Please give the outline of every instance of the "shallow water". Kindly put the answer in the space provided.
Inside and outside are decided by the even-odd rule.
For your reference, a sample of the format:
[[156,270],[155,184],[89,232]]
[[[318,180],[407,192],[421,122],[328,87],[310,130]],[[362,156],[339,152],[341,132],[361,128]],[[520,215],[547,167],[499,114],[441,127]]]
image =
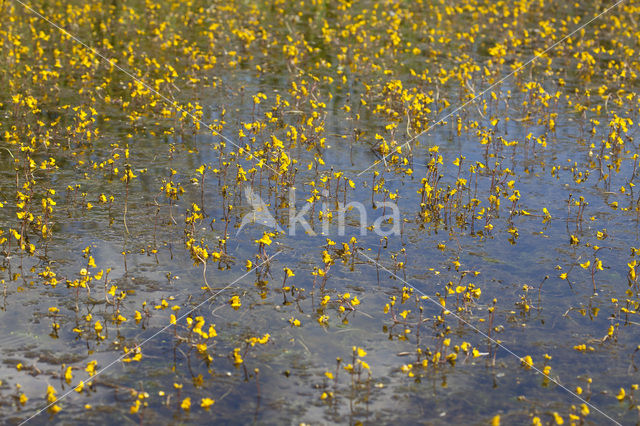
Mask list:
[[[350,34],[329,42],[318,31],[322,19],[339,29],[370,16],[375,3],[364,1],[338,12],[315,0],[312,6],[233,3],[229,10],[216,3],[211,9],[159,1],[160,14],[137,2],[131,3],[112,54],[132,42],[133,66],[148,82],[163,75],[143,58],[171,61],[181,75],[159,92],[203,107],[202,126],[194,130],[192,118],[158,112],[163,99],[150,93],[131,96],[130,77],[102,66],[76,70],[72,46],[41,19],[31,24],[52,34],[45,47],[61,49],[69,74],[37,85],[16,71],[25,69],[4,52],[3,82],[18,82],[2,99],[2,127],[23,139],[18,145],[5,138],[0,146],[0,225],[5,237],[0,276],[7,288],[1,303],[0,413],[7,423],[121,424],[370,423],[486,424],[497,418],[507,424],[554,420],[554,414],[578,423],[637,422],[636,369],[638,285],[627,264],[637,257],[639,217],[634,189],[638,96],[614,104],[638,87],[636,76],[613,82],[604,75],[606,59],[589,82],[574,70],[577,39],[552,54],[550,72],[538,63],[501,83],[484,96],[485,112],[472,104],[457,112],[470,84],[478,94],[492,85],[479,67],[466,83],[435,81],[440,68],[455,76],[467,62],[495,69],[487,49],[508,36],[494,27],[479,29],[472,44],[454,37],[483,20],[466,9],[454,17],[438,1],[419,6],[388,1],[389,13],[361,25],[373,36],[400,15],[406,42],[422,47],[426,59],[400,48],[379,54],[380,71],[353,54],[373,54],[374,48]],[[378,206],[396,192],[402,232],[386,239],[369,229],[363,236],[355,214],[348,219],[340,236],[336,211],[327,235],[278,233],[264,249],[256,241],[272,230],[255,222],[239,230],[244,215],[252,211],[244,192],[247,187],[258,193],[287,232],[288,188],[295,185],[297,210],[303,209],[314,188],[323,189],[328,177],[329,196],[314,203],[313,229],[320,234],[322,200],[332,209],[337,200],[364,204],[368,226],[383,214]],[[375,112],[376,105],[402,110],[388,84],[397,79],[420,94],[438,89],[439,104],[428,115],[428,126],[445,119],[402,149],[408,160],[368,167],[381,158],[376,133],[402,144],[421,131],[407,128],[407,120]],[[34,147],[33,160],[55,158],[59,168],[25,172],[20,146],[29,146],[27,123],[61,114],[67,127],[79,122],[63,104],[94,106],[98,136],[82,143],[57,128],[50,148]],[[30,228],[26,231],[36,253],[21,251],[9,229],[19,229],[17,191],[15,165],[20,184],[33,180],[32,213],[37,216],[45,189],[55,189],[51,237],[45,240]],[[560,21],[567,16],[592,17],[596,1],[579,5],[523,1],[529,9],[514,28],[521,31],[554,16],[560,34],[568,33]],[[91,19],[118,28],[103,5],[96,4],[75,26],[69,11],[53,8],[48,12],[82,39],[100,43]],[[421,180],[430,173],[429,161],[442,155],[437,188],[455,188],[459,178],[468,180],[450,199],[437,199],[427,220],[421,210]],[[150,35],[163,21],[168,35],[181,34],[189,49],[212,50],[217,64],[208,71],[189,63],[190,52],[157,47],[165,38]],[[537,26],[526,47],[513,48],[492,81],[508,76],[513,63],[525,63],[546,41]],[[615,115],[632,119],[618,155],[599,149]],[[28,12],[12,2],[6,32],[29,39]],[[281,57],[287,34],[320,49],[296,60]],[[183,315],[213,323],[217,332],[201,353],[196,345],[203,342]],[[17,113],[10,96],[32,94],[48,113]],[[638,72],[634,61],[623,56],[624,45],[638,49],[638,39],[625,36],[609,57]],[[202,265],[185,244],[190,239],[223,257]],[[548,94],[562,93],[545,108],[524,85],[537,80]],[[631,6],[611,13],[637,32],[638,11]],[[260,27],[268,34],[246,47],[235,31]],[[67,282],[82,278],[82,269],[105,274],[77,292]],[[240,164],[248,172],[262,154],[267,164],[242,183],[235,178]],[[163,179],[180,184],[184,190],[174,201],[163,195]],[[266,124],[253,142],[238,135],[253,121]],[[455,287],[472,283],[482,292],[465,303]],[[226,147],[203,126],[222,121]],[[613,49],[606,37],[589,27],[584,38]],[[595,93],[607,83],[611,101],[574,92],[588,88]],[[282,150],[298,162],[273,174]],[[332,258],[325,285],[313,272],[326,266],[324,249]],[[208,41],[197,18],[220,25]],[[291,144],[285,134],[294,126],[308,138]],[[58,275],[58,286],[46,285],[42,273],[48,267]],[[185,222],[196,203],[204,213],[192,226]],[[614,18],[603,20],[603,34],[617,35]],[[142,358],[129,362],[125,349],[140,345]],[[299,290],[283,292],[284,266],[296,273],[285,282]],[[577,101],[601,107],[601,111],[575,112]],[[34,52],[25,52],[21,62],[34,67],[40,63]],[[613,165],[610,179],[600,179],[600,162]],[[120,179],[128,163],[136,176],[128,185]],[[454,41],[429,40],[430,26]],[[493,136],[490,144],[481,144],[475,126]],[[581,217],[568,199],[588,201]],[[250,144],[253,157],[240,153],[232,143]],[[478,218],[480,208],[489,208],[495,195],[501,204]],[[286,142],[284,150],[269,144],[272,135]],[[429,68],[429,83],[411,74]],[[208,410],[199,407],[202,397],[216,400]],[[268,335],[268,342],[251,345],[247,339]],[[94,360],[98,374],[91,378],[85,368]],[[481,201],[473,214],[466,206],[474,197]],[[512,20],[478,9],[502,24]],[[48,385],[56,389],[58,400],[47,400]],[[347,292],[361,303],[348,305],[342,297]],[[318,67],[320,60],[337,62],[341,67]],[[208,165],[203,186],[196,169]],[[243,363],[233,362],[235,348],[241,348]],[[260,91],[268,98],[255,105],[252,97]],[[383,312],[393,296],[397,301],[392,313]],[[516,188],[521,196],[514,207],[509,199]],[[523,357],[531,356],[535,369],[522,364]],[[79,379],[93,384],[75,392]],[[342,243],[349,243],[351,254],[341,255]],[[292,91],[292,81],[311,95]],[[445,309],[439,304],[450,282]],[[241,307],[231,307],[232,296],[239,296]],[[582,403],[589,403],[590,414],[580,414]],[[480,7],[474,2],[459,2],[458,7]],[[100,202],[100,194],[114,197],[113,202]],[[456,362],[443,359],[457,349]],[[504,147],[499,137],[519,143]],[[277,107],[277,95],[291,103]],[[434,22],[435,8],[446,17]],[[384,126],[397,123],[395,136]],[[339,59],[344,46],[351,59]],[[411,28],[425,18],[429,26]],[[456,131],[457,117],[467,129]],[[464,155],[460,170],[452,162]],[[63,378],[70,365],[73,379]],[[553,130],[546,122],[555,113]],[[546,136],[546,147],[534,140]],[[343,367],[353,362],[353,375]]]

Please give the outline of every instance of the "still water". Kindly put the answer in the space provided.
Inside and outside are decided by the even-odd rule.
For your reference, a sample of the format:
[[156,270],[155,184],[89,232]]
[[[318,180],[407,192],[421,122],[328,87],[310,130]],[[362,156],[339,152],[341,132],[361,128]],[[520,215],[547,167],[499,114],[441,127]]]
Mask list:
[[[336,8],[321,1],[264,3],[140,2],[42,5],[41,12],[133,74],[128,75],[16,3],[8,2],[0,36],[4,44],[2,80],[8,91],[1,97],[0,227],[3,231],[0,349],[0,414],[6,423],[190,424],[203,422],[279,424],[382,423],[481,424],[637,422],[638,283],[635,274],[639,218],[634,186],[637,170],[637,63],[628,49],[638,50],[637,6],[623,5],[524,69],[520,66],[604,9],[599,2],[571,5],[554,2],[420,2],[338,2]],[[246,191],[257,194],[282,231],[242,219],[255,211]],[[314,235],[290,224],[290,209],[303,211]],[[339,204],[363,206],[350,211],[340,229]]]

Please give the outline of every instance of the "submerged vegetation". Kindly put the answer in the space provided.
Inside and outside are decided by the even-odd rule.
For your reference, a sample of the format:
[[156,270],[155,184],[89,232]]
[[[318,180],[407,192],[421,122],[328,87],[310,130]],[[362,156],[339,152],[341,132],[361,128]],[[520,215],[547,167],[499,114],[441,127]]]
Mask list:
[[[0,4],[0,199],[0,351],[0,416],[8,422],[194,423],[211,420],[228,423],[365,423],[392,422],[544,424],[639,423],[640,237],[639,153],[640,4],[635,0],[570,2],[551,0],[284,1],[118,0],[96,2],[3,0]],[[277,224],[243,223],[253,206],[246,193],[258,194]],[[309,221],[292,233],[292,216]],[[401,218],[388,214],[397,204]]]

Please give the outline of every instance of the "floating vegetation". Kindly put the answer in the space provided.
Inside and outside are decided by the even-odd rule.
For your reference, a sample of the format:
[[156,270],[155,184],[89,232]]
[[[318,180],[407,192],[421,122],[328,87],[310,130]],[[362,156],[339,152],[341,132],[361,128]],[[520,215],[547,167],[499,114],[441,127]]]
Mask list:
[[640,259],[639,132],[640,6],[637,2],[480,1],[196,1],[28,2],[9,0],[0,3],[0,213],[0,344],[0,414],[7,423],[43,422],[230,423],[324,423],[571,424],[640,422],[639,366]]

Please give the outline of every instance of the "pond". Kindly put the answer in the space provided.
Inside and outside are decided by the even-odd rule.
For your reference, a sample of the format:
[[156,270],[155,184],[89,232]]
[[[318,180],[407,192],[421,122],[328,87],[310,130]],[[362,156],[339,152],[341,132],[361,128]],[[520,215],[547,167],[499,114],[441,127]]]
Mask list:
[[203,1],[24,2],[6,0],[0,17],[0,224],[0,415],[6,424],[193,424],[211,422],[230,424],[426,423],[431,424],[633,424],[640,421],[638,360],[640,324],[638,154],[640,7],[636,2],[480,1]]

